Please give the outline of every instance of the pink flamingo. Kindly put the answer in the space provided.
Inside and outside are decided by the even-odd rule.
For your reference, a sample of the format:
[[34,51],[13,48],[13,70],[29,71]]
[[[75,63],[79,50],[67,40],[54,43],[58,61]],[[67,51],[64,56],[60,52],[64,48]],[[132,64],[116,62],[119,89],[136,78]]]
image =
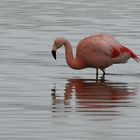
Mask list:
[[129,58],[133,58],[136,62],[140,62],[140,60],[136,54],[126,47],[125,47],[118,42],[113,36],[105,34],[100,34],[96,35],[93,35],[85,38],[78,43],[76,50],[76,57],[73,56],[72,47],[69,41],[63,38],[57,38],[54,42],[54,44],[52,50],[52,54],[55,59],[56,59],[56,53],[57,49],[58,49],[64,45],[65,47],[65,55],[67,64],[72,68],[77,70],[89,67],[96,68],[96,75],[98,75],[98,69],[100,69],[103,73],[104,76],[105,74],[105,69],[113,64],[124,63],[126,63]]

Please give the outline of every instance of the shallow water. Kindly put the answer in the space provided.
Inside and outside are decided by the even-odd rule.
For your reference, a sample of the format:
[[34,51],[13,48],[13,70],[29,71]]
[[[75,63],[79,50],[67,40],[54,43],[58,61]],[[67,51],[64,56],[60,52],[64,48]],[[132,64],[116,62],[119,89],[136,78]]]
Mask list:
[[5,140],[14,140],[18,139],[29,140],[44,140],[48,139],[57,140],[88,140],[92,139],[113,140],[122,140],[127,139],[140,140],[140,65],[131,60],[126,65],[114,65],[106,70],[107,74],[104,79],[100,76],[99,80],[96,80],[95,69],[87,69],[76,71],[69,68],[66,64],[64,54],[64,49],[59,50],[57,62],[53,59],[50,52],[54,39],[59,36],[69,39],[74,46],[84,37],[92,34],[103,33],[108,33],[113,35],[123,44],[127,46],[140,56],[139,42],[140,34],[140,10],[139,8],[140,2],[136,0],[114,1],[116,0],[89,0],[85,2],[84,0],[73,0],[69,1],[53,0],[0,0],[0,58],[0,139]]

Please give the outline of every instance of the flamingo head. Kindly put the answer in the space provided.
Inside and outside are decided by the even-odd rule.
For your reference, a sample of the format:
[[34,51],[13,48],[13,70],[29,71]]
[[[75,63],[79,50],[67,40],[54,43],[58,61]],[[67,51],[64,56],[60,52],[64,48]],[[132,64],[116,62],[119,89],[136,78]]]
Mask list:
[[63,38],[57,38],[56,40],[55,38],[54,44],[52,50],[52,54],[54,58],[55,60],[56,58],[56,53],[57,49],[58,49],[64,45],[65,45],[66,40]]

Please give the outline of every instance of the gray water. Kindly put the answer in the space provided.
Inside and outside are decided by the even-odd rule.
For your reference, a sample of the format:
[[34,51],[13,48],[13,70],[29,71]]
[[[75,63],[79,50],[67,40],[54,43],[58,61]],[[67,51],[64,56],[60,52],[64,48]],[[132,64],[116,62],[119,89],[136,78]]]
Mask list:
[[58,58],[56,62],[51,55],[51,51],[53,42],[56,37],[61,36],[67,38],[72,43],[74,51],[79,40],[91,34],[106,33],[113,35],[120,42],[134,51],[140,57],[140,0],[134,0],[71,0],[67,1],[61,0],[0,0],[0,139],[3,140],[65,140],[126,140],[140,140],[140,65],[131,59],[128,64],[114,65],[106,70],[107,74],[103,80],[100,74],[98,82],[95,78],[95,69],[86,69],[78,71],[73,70],[68,67],[65,61],[64,53],[64,49],[58,50]]

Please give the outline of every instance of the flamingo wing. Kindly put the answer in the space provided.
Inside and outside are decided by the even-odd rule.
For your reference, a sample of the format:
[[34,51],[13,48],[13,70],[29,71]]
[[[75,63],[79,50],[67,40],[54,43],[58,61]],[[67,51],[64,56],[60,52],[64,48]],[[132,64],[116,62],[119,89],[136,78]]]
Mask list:
[[[123,63],[128,62],[126,61],[130,58],[132,58],[136,61],[139,62],[140,60],[137,56],[136,54],[126,47],[125,47],[118,42],[113,36],[105,34],[101,34],[97,35],[94,35],[86,38],[81,41],[78,46],[82,46],[81,47],[86,53],[87,48],[86,50],[87,45],[90,49],[89,50],[96,52],[98,52],[99,55],[103,55],[102,54],[106,56],[110,57],[110,59],[112,59],[114,63]],[[83,49],[84,48],[86,49]]]
[[121,47],[122,47],[120,43],[111,36],[109,35],[102,35],[94,37],[92,41],[92,45],[98,49],[100,51],[109,56],[113,58],[114,57],[115,57],[119,56]]
[[101,36],[97,36],[93,38],[93,42],[92,42],[94,46],[96,46],[100,48],[100,52],[101,51],[105,54],[111,57],[113,59],[118,61],[115,62],[119,63],[123,62],[122,63],[128,62],[126,61],[130,58],[133,58],[136,62],[140,62],[140,60],[136,54],[126,47],[122,46],[115,38],[110,35],[99,35]]

